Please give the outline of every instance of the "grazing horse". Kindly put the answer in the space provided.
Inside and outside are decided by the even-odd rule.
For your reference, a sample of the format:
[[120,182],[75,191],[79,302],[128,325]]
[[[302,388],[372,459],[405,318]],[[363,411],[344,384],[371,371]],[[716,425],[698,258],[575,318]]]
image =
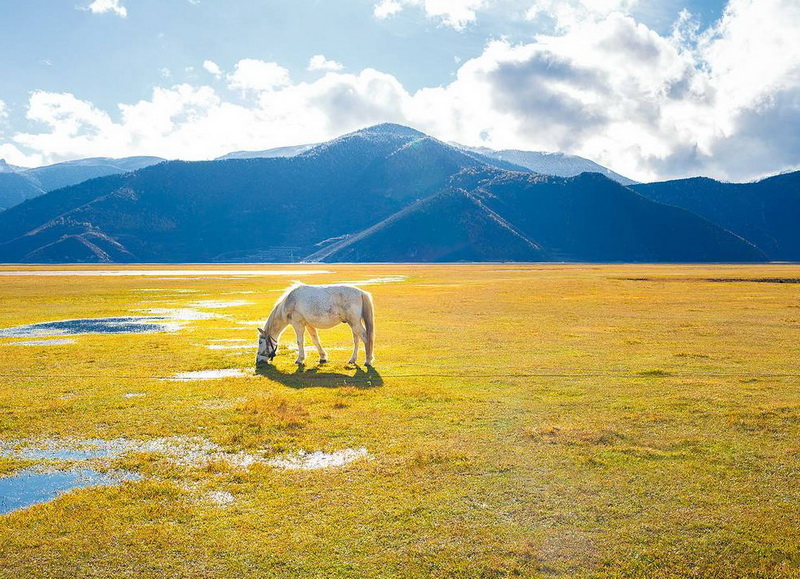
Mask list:
[[304,340],[304,333],[307,329],[319,353],[321,363],[327,362],[327,355],[319,340],[317,329],[325,329],[333,327],[340,323],[347,323],[352,330],[354,346],[352,355],[348,363],[355,365],[358,353],[359,339],[365,343],[366,366],[371,366],[373,360],[374,328],[374,312],[371,294],[354,286],[344,285],[307,285],[296,282],[278,299],[265,324],[263,329],[259,328],[259,339],[256,363],[271,361],[276,355],[279,337],[285,328],[290,325],[294,328],[297,337],[298,353],[297,364],[304,364],[305,359]]

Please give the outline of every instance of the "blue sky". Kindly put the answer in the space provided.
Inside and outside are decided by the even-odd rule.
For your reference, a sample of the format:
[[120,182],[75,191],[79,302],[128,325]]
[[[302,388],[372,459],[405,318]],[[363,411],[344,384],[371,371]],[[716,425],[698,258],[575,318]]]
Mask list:
[[322,140],[381,121],[403,122],[445,140],[483,146],[567,152],[586,156],[629,176],[644,180],[702,174],[739,181],[800,167],[800,4],[795,0],[343,0],[25,0],[0,0],[0,76],[0,158],[28,166],[82,157],[148,154],[187,159],[212,158],[233,150],[253,150]]

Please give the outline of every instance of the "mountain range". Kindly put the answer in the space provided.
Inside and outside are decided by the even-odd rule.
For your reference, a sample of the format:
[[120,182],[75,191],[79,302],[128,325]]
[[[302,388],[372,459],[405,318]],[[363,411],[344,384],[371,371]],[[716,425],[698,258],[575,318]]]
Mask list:
[[[595,172],[600,173],[624,185],[632,185],[636,182],[590,160],[582,157],[558,152],[554,153],[517,150],[495,150],[484,147],[471,147],[455,143],[448,143],[452,146],[468,154],[492,165],[500,163],[505,167],[523,171],[528,170],[538,173],[550,175],[567,177],[576,176],[584,172]],[[221,156],[216,160],[286,157],[294,157],[313,148],[318,144],[307,144],[303,145],[281,147],[258,151],[238,151]]]
[[90,158],[70,161],[31,169],[10,165],[0,158],[0,211],[52,190],[77,184],[92,178],[123,173],[159,163],[166,160],[158,157],[129,157],[120,159],[102,158]]
[[724,183],[706,178],[695,178],[648,184],[636,184],[630,188],[648,198],[657,202],[684,208],[719,225],[759,247],[772,261],[800,261],[800,177],[800,173],[794,172],[775,176],[753,183],[744,184]]
[[567,177],[573,177],[585,172],[592,172],[599,173],[623,185],[632,185],[636,182],[590,160],[582,157],[558,152],[552,153],[517,150],[502,150],[498,151],[482,147],[475,148],[457,144],[452,144],[460,149],[471,152],[526,168],[534,172],[549,175]]
[[[800,172],[752,184],[730,186],[709,180],[648,184],[622,183],[600,172],[563,176],[539,174],[527,166],[529,159],[455,147],[407,127],[384,123],[317,145],[289,149],[275,155],[239,153],[227,158],[203,162],[167,161],[84,181],[45,193],[0,213],[0,262],[119,262],[442,261],[741,262],[800,258],[800,245],[790,226],[800,214]],[[744,218],[758,206],[763,219]],[[694,199],[711,191],[707,203]]]

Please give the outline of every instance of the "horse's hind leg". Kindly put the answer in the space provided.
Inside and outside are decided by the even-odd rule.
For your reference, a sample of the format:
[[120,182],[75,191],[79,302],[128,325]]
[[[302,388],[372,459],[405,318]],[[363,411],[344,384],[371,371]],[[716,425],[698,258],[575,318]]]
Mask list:
[[293,325],[297,338],[298,352],[298,357],[295,362],[297,364],[304,364],[305,357],[304,344],[304,337],[305,327],[302,325]]
[[359,340],[364,341],[366,336],[366,331],[363,327],[360,322],[351,325],[351,327],[353,334],[354,347],[352,356],[348,363],[349,364],[356,364],[358,354]]
[[313,342],[319,353],[320,359],[320,363],[324,363],[327,362],[327,353],[323,348],[320,342],[316,328],[312,326],[308,326],[307,329],[311,337]]

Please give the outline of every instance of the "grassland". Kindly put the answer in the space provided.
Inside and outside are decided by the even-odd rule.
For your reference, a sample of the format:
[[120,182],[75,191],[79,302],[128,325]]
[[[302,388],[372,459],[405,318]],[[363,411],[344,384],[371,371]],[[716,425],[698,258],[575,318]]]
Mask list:
[[[109,466],[138,472],[144,478],[115,487],[80,490],[48,503],[0,516],[0,577],[480,577],[511,576],[638,577],[797,577],[800,565],[800,285],[777,281],[800,278],[799,266],[562,266],[558,265],[332,266],[329,275],[294,276],[312,284],[403,275],[404,281],[370,286],[377,308],[378,331],[375,372],[345,366],[351,341],[346,327],[320,332],[333,361],[318,369],[312,346],[306,367],[297,371],[293,353],[282,347],[274,369],[243,378],[180,382],[162,380],[180,371],[253,367],[255,349],[208,349],[219,340],[256,339],[256,328],[291,277],[184,278],[104,277],[0,277],[0,328],[48,320],[131,315],[144,308],[184,308],[199,300],[241,300],[253,302],[217,311],[227,317],[194,321],[177,333],[76,336],[77,343],[59,346],[13,346],[14,339],[0,339],[0,440],[201,437],[233,452],[263,452],[266,457],[299,450],[367,448],[371,458],[333,469],[289,472],[258,463],[246,469],[220,461],[197,467],[176,464],[160,453],[137,452],[113,460]],[[23,461],[0,457],[0,472],[9,474],[26,465]],[[235,499],[225,505],[204,498],[223,490]]]

